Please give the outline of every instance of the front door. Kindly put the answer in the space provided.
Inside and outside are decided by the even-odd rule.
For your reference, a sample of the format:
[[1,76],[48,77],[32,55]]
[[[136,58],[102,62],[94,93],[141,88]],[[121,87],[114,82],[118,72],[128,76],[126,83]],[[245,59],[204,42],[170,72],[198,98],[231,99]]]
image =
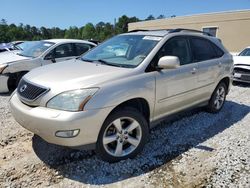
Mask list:
[[177,56],[180,61],[180,67],[175,69],[165,69],[161,70],[156,73],[156,98],[155,111],[154,115],[156,119],[160,118],[160,117],[177,111],[185,108],[192,105],[195,101],[196,97],[197,81],[197,75],[198,67],[197,63],[193,63],[192,58],[191,52],[188,40],[183,36],[178,36],[180,37],[175,37],[167,41],[166,43],[162,48],[157,55],[157,60],[164,56]]
[[42,65],[45,65],[58,62],[69,60],[74,58],[75,56],[76,58],[76,54],[74,46],[72,43],[65,43],[67,44],[62,44],[56,47],[49,52],[45,57],[42,63]]

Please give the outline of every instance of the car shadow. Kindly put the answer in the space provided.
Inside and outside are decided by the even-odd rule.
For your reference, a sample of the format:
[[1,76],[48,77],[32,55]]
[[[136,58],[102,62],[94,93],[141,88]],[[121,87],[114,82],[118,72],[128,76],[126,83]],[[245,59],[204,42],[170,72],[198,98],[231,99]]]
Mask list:
[[151,136],[142,153],[135,158],[126,160],[111,164],[103,161],[92,151],[78,151],[62,147],[49,144],[37,136],[33,136],[33,148],[36,154],[44,163],[58,171],[62,176],[77,181],[88,184],[99,185],[112,183],[144,174],[157,168],[175,159],[188,150],[192,148],[195,148],[204,152],[213,152],[214,148],[204,145],[203,142],[222,132],[226,129],[233,126],[237,126],[236,123],[244,118],[250,111],[250,107],[243,104],[239,104],[232,101],[227,101],[220,113],[212,114],[205,112],[201,109],[193,110],[179,114],[173,118],[164,120],[158,126],[151,130]]
[[12,93],[13,92],[10,92],[6,93],[0,93],[0,97],[9,97]]

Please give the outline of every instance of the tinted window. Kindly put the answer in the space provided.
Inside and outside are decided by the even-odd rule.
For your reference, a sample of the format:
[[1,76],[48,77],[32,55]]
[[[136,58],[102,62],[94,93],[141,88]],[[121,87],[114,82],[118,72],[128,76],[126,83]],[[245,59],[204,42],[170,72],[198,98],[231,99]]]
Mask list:
[[54,49],[55,58],[60,58],[74,56],[74,54],[73,45],[71,44],[63,44],[61,45],[60,45]]
[[80,43],[76,43],[75,45],[76,49],[76,55],[79,56],[90,50],[92,47],[91,45],[87,44]]
[[171,39],[168,41],[167,42],[159,52],[158,51],[157,60],[156,59],[157,63],[161,57],[166,56],[176,56],[179,58],[181,66],[186,64],[191,63],[191,57],[190,55],[188,41],[184,38],[180,37],[176,37],[176,38]]
[[206,40],[199,38],[192,38],[191,40],[193,55],[194,62],[204,61],[207,60],[216,58],[218,56],[211,43],[207,40]]
[[214,44],[211,43],[214,49],[216,54],[216,58],[222,57],[224,54],[224,52],[218,47]]

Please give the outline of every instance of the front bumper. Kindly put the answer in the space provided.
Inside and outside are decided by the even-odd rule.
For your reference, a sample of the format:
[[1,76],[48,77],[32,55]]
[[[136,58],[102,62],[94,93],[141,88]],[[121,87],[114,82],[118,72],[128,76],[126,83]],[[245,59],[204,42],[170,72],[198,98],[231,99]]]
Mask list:
[[8,93],[9,91],[8,85],[8,81],[9,77],[6,75],[0,74],[0,93]]
[[234,72],[233,81],[248,83],[250,83],[250,74],[235,73]]
[[[10,105],[12,114],[18,123],[25,128],[38,135],[48,142],[59,145],[71,147],[80,147],[86,145],[92,145],[97,142],[98,135],[103,123],[110,112],[111,112],[112,108],[106,108],[94,110],[85,111],[77,112],[70,112],[62,111],[51,109],[44,107],[30,107],[26,105],[21,102],[15,93],[10,100]],[[74,130],[79,128],[80,132],[76,137],[70,138],[66,138],[56,137],[55,134],[58,131]]]

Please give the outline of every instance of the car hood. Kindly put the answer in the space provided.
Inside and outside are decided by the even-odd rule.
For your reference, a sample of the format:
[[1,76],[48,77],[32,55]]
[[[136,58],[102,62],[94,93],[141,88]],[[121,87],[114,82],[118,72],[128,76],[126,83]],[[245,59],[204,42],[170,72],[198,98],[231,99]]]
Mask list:
[[250,70],[250,56],[235,56],[233,57],[234,61],[234,67],[245,69]]
[[66,61],[37,68],[32,70],[32,71],[25,75],[24,79],[30,82],[49,88],[55,92],[59,92],[73,89],[95,87],[99,87],[103,83],[109,81],[113,81],[121,77],[125,77],[130,75],[132,71],[128,68],[123,68],[105,65],[93,63],[85,62],[78,60],[74,59],[72,60]]
[[239,64],[246,65],[250,65],[250,56],[235,56],[233,57],[234,63],[235,65]]
[[31,59],[32,58],[22,56],[15,54],[19,51],[6,51],[8,52],[4,52],[0,53],[0,65],[3,64],[7,64],[18,61]]

